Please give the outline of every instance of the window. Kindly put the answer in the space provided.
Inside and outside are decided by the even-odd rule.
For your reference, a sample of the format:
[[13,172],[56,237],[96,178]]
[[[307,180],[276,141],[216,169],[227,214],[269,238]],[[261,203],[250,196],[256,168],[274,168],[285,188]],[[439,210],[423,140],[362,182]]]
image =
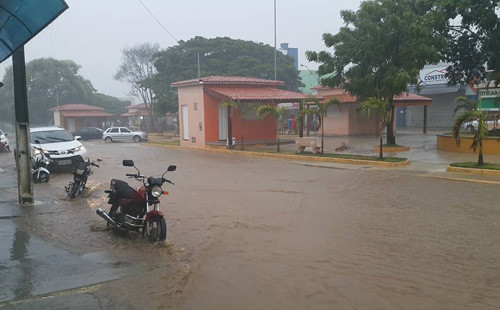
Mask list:
[[118,133],[119,132],[118,128],[112,128],[110,131],[110,133]]
[[341,116],[341,107],[338,106],[334,104],[328,106],[327,110],[326,117],[331,118],[336,118]]
[[131,133],[129,132],[131,131],[126,128],[121,128],[121,133]]

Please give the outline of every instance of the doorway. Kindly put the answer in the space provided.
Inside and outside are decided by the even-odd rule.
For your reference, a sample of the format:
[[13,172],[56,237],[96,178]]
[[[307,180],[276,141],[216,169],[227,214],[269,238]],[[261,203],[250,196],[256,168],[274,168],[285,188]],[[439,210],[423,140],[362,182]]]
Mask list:
[[189,140],[189,134],[188,127],[189,129],[188,116],[188,107],[187,105],[183,105],[182,108],[182,113],[183,131],[183,140]]
[[219,106],[218,114],[219,126],[219,140],[221,140],[226,141],[228,137],[228,107],[226,106]]

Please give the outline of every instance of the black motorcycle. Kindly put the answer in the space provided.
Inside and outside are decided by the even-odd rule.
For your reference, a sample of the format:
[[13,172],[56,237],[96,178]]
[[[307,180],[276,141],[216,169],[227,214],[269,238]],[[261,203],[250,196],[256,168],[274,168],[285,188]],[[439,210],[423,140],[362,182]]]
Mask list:
[[72,199],[81,194],[85,188],[86,183],[88,178],[88,176],[92,174],[91,166],[99,167],[100,166],[91,161],[87,158],[81,162],[76,163],[75,167],[73,171],[73,179],[65,188],[68,195],[70,199]]

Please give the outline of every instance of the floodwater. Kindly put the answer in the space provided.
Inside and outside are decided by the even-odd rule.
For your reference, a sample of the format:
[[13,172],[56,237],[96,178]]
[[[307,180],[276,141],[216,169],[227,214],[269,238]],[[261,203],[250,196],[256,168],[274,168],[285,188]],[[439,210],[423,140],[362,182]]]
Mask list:
[[[101,157],[100,167],[89,179],[90,192],[74,201],[66,200],[63,185],[70,180],[70,175],[56,175],[48,184],[36,185],[35,190],[54,199],[54,203],[43,206],[53,214],[38,214],[28,233],[77,254],[104,253],[113,261],[123,262],[128,276],[103,284],[95,296],[116,307],[202,309],[500,309],[500,210],[498,204],[498,185],[454,182],[420,177],[421,172],[402,169],[382,170],[359,166],[353,167],[329,164],[310,166],[299,162],[140,146],[136,144],[106,144],[86,142],[91,157]],[[108,209],[103,191],[111,178],[122,178],[134,168],[120,166],[122,159],[133,159],[142,174],[160,176],[170,163],[179,167],[168,176],[176,186],[165,185],[170,195],[161,199],[168,224],[168,242],[153,246],[136,234],[117,235],[105,228],[105,222],[94,213],[97,207]]]

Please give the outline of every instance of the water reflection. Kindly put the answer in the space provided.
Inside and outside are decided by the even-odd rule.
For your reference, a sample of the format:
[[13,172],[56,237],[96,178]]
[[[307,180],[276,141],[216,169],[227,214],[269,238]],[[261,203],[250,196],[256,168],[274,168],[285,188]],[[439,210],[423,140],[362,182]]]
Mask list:
[[32,265],[28,256],[28,248],[30,237],[27,233],[20,229],[16,228],[16,230],[11,250],[10,251],[12,261],[19,261],[19,269],[20,274],[16,281],[17,283],[12,287],[12,292],[16,298],[22,298],[27,296],[31,296],[33,285],[32,283],[33,273]]

